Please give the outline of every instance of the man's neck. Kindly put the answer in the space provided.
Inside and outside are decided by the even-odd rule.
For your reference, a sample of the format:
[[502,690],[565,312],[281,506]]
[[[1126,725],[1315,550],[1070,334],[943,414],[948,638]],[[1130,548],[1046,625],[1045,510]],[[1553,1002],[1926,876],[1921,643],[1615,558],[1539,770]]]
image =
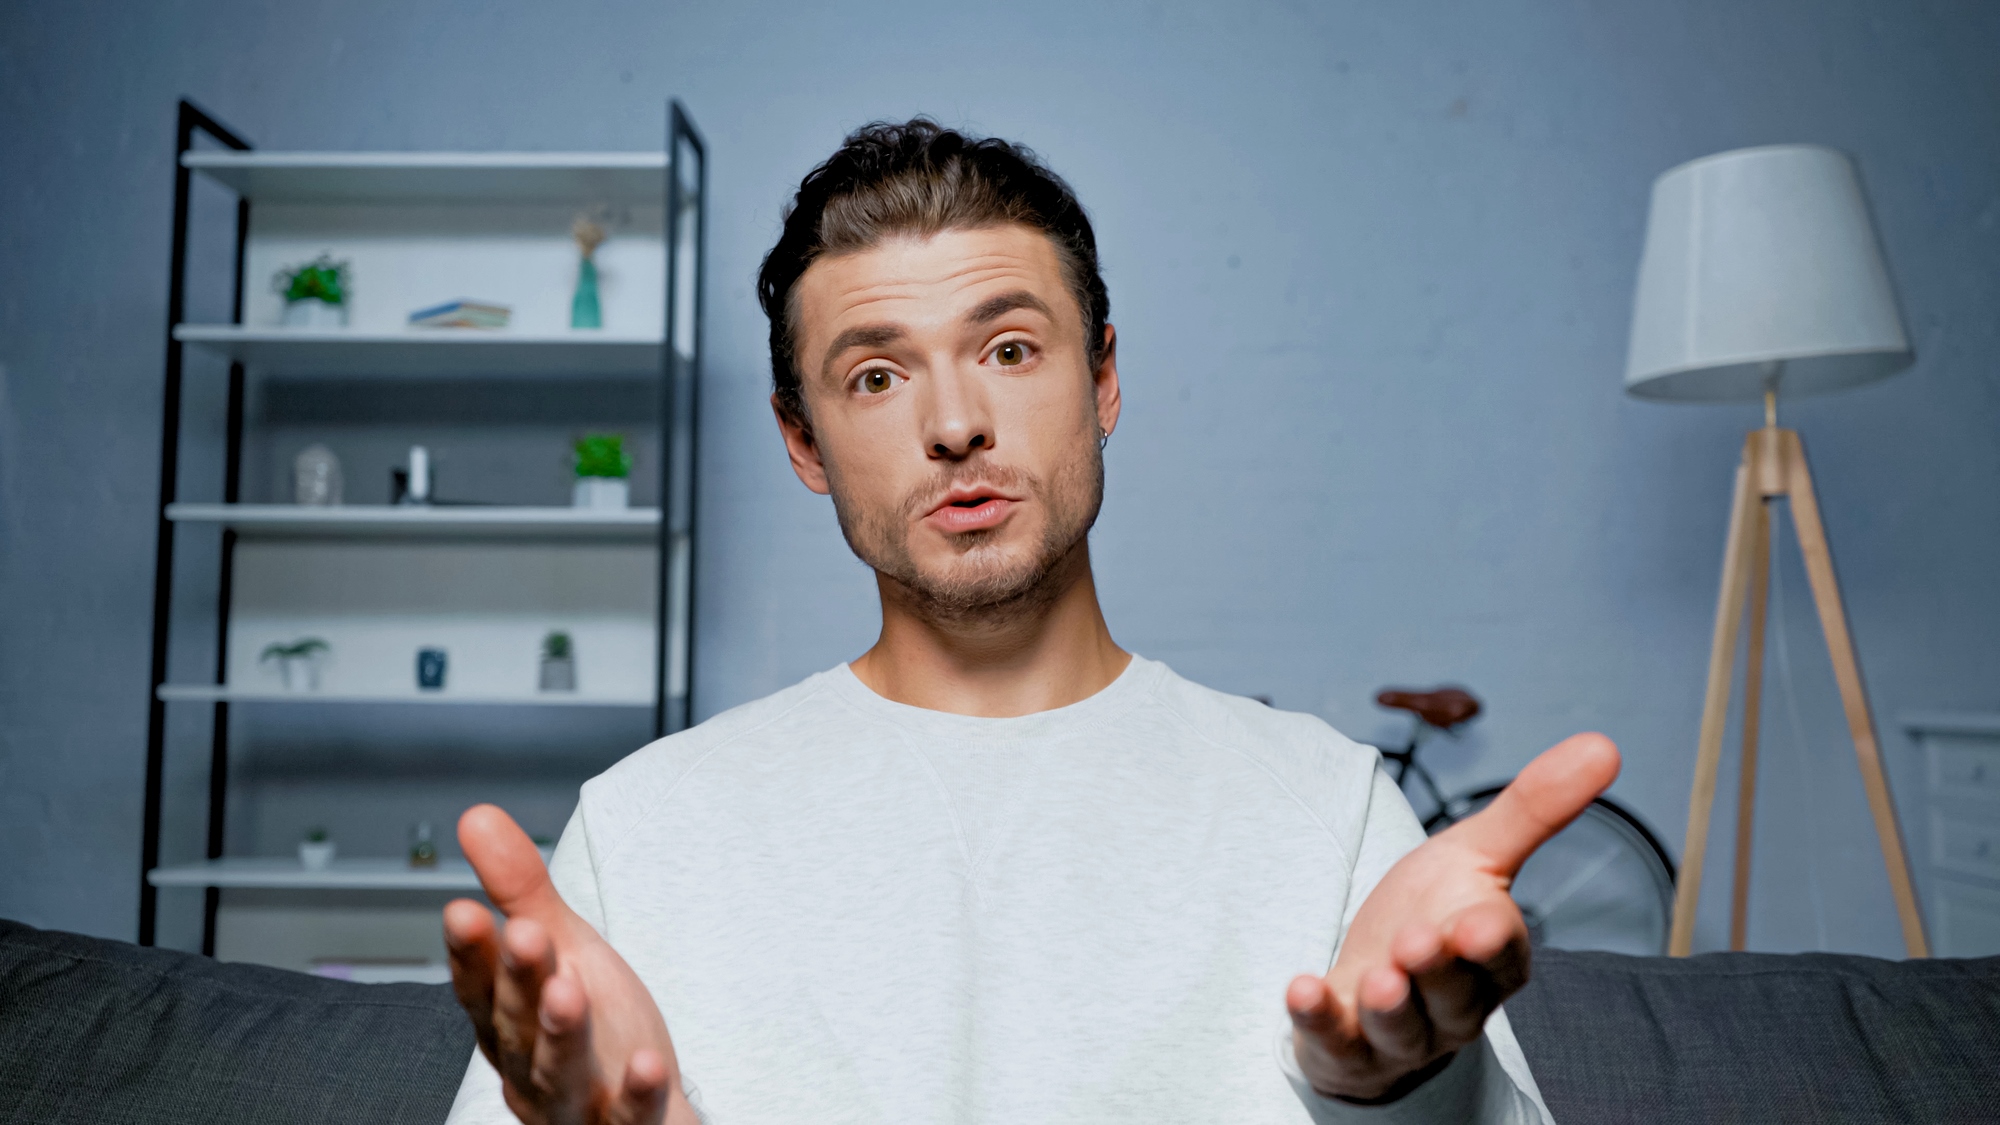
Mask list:
[[1033,599],[992,616],[942,618],[924,613],[909,590],[878,573],[884,623],[878,643],[849,666],[856,676],[875,693],[893,701],[932,710],[981,717],[1015,717],[1079,703],[1107,686],[1125,670],[1132,657],[1113,642],[1096,598],[1086,545],[1081,543],[1050,578],[1058,585],[1053,597]]

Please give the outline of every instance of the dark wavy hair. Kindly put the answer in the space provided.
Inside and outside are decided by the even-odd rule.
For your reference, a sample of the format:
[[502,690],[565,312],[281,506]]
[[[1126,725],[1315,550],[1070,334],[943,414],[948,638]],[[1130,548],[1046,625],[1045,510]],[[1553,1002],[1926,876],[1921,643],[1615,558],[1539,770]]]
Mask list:
[[1109,304],[1091,223],[1070,187],[1026,147],[999,139],[972,137],[919,116],[904,123],[875,122],[854,131],[834,154],[806,175],[784,217],[783,233],[762,264],[758,279],[758,298],[769,319],[773,386],[779,408],[802,423],[807,418],[796,356],[796,282],[819,256],[865,249],[893,236],[1018,223],[1040,230],[1050,238],[1083,318],[1087,361],[1093,373],[1103,361]]

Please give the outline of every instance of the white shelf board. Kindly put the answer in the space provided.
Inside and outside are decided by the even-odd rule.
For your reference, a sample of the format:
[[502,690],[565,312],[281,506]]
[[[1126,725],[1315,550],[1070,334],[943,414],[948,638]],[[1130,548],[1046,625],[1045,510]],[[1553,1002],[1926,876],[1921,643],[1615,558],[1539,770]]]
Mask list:
[[175,503],[167,506],[165,515],[171,521],[219,523],[249,534],[326,538],[370,536],[469,538],[483,536],[649,540],[657,537],[661,516],[658,508],[608,510],[556,507],[482,506],[433,506],[238,504]]
[[216,887],[221,888],[395,890],[480,890],[480,885],[470,865],[462,859],[441,858],[435,868],[412,868],[402,859],[337,859],[323,869],[309,869],[293,857],[247,857],[221,859],[152,869],[146,877],[155,887]]
[[637,203],[664,204],[668,161],[664,152],[340,152],[196,151],[183,154],[182,163],[254,201],[298,203],[362,202],[499,202]]
[[315,963],[313,975],[361,984],[413,983],[425,984],[447,984],[451,982],[451,972],[448,964],[433,962],[365,962],[330,960]]
[[393,693],[360,693],[270,688],[249,688],[210,684],[162,684],[157,690],[158,699],[169,702],[217,702],[293,704],[401,704],[479,706],[532,706],[652,708],[653,697],[594,696],[568,692],[555,692],[509,695],[455,693],[450,691]]
[[659,375],[666,345],[661,337],[585,330],[533,334],[508,330],[433,328],[379,333],[348,330],[318,330],[246,327],[235,325],[183,324],[174,328],[175,339],[210,349],[271,374],[308,375]]
[[1928,710],[1904,712],[1899,716],[1901,725],[1911,734],[1923,734],[2000,735],[2000,712]]

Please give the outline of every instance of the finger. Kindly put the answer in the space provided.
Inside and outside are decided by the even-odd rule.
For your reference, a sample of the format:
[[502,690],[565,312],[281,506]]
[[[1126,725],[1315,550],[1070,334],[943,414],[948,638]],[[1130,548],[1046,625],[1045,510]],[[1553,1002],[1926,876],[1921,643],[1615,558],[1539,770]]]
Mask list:
[[1341,1077],[1369,1067],[1373,1061],[1368,1046],[1357,1025],[1345,1016],[1333,987],[1324,979],[1316,976],[1299,976],[1290,983],[1286,995],[1286,1005],[1293,1023],[1293,1050],[1301,1071],[1317,1089],[1337,1089]]
[[1432,1026],[1408,975],[1396,968],[1380,964],[1363,974],[1357,992],[1359,1022],[1364,1036],[1376,1055],[1400,1062],[1427,1062],[1432,1053]]
[[1303,975],[1294,979],[1287,988],[1286,1005],[1296,1030],[1328,1044],[1335,1049],[1356,1043],[1355,1030],[1342,1016],[1341,1007],[1331,986],[1322,977]]
[[539,1034],[534,1047],[530,1081],[544,1094],[543,1111],[550,1120],[558,1122],[581,1121],[590,1102],[593,1079],[593,1060],[591,1056],[591,1031],[587,999],[581,984],[570,975],[559,973],[543,983],[539,1008]]
[[525,911],[540,914],[550,910],[567,911],[547,874],[547,869],[534,843],[504,811],[488,803],[469,808],[459,819],[458,836],[462,850],[476,872],[489,899],[508,918]]
[[1372,1068],[1374,1061],[1372,1050],[1352,1012],[1343,1005],[1333,987],[1326,979],[1315,976],[1299,976],[1287,989],[1286,1004],[1293,1023],[1294,1051],[1302,1071],[1314,1080],[1315,1087],[1319,1089],[1321,1080]]
[[607,1125],[657,1125],[665,1114],[667,1095],[667,1070],[664,1058],[659,1052],[651,1049],[642,1049],[635,1052],[628,1062],[618,1095],[606,1114]]
[[444,927],[454,992],[473,1024],[480,1047],[490,1061],[494,1059],[493,990],[499,952],[495,927],[490,913],[483,905],[468,899],[457,899],[444,908]]
[[1480,966],[1489,977],[1494,991],[1492,1002],[1495,1006],[1524,985],[1529,978],[1531,951],[1526,925],[1517,906],[1510,899],[1470,907],[1454,918],[1448,928],[1447,945],[1459,959]]
[[500,965],[494,985],[495,1068],[510,1084],[529,1088],[536,1041],[540,1034],[540,1003],[543,986],[556,969],[554,952],[545,929],[529,918],[509,921],[500,937]]
[[1617,777],[1621,761],[1614,743],[1601,734],[1588,733],[1572,736],[1535,758],[1486,808],[1449,829],[1446,834],[1488,858],[1496,868],[1511,877],[1534,850],[1577,817]]
[[1452,1051],[1477,1037],[1494,1002],[1490,997],[1494,991],[1483,966],[1458,957],[1444,935],[1430,927],[1411,927],[1399,933],[1392,943],[1392,959],[1407,975],[1428,1025],[1429,1049]]

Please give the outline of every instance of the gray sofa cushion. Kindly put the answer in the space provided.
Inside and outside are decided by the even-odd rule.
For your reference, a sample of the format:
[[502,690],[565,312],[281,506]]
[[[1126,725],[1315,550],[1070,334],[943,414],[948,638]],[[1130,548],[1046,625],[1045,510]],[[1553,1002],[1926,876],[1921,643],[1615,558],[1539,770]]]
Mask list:
[[472,1030],[446,986],[363,985],[31,928],[0,920],[0,1121],[55,1125],[223,1122],[286,1125],[292,1123],[443,1122],[473,1048]]
[[[1541,950],[1528,988],[1508,1002],[1509,1014],[1552,1111],[1564,1125],[1890,1121],[1941,1122],[2000,1121],[2000,960],[1895,962],[1834,955],[1715,954],[1680,960]],[[471,1030],[445,986],[359,985],[0,922],[0,1122],[121,1125],[158,1122],[350,1123],[442,1122],[473,1048]]]
[[1537,950],[1531,982],[1506,1008],[1551,1110],[1559,1122],[1594,1125],[1741,1122],[2000,1122],[2000,958],[1898,962],[1845,955],[1708,954],[1679,960]]

